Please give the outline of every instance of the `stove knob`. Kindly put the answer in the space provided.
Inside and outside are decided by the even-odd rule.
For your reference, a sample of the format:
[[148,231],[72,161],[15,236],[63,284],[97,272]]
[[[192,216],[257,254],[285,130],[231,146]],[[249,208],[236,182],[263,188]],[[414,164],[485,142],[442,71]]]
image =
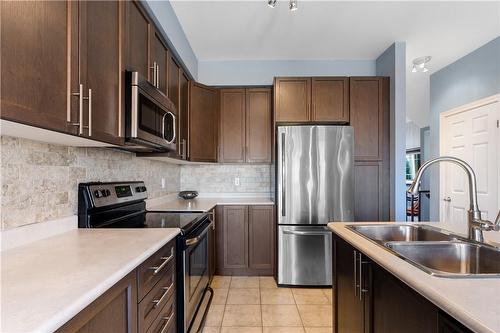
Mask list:
[[135,189],[135,191],[139,193],[142,192],[142,187],[141,186],[137,186]]
[[142,192],[146,192],[147,190],[148,189],[144,186],[142,186]]
[[106,197],[110,196],[111,194],[110,190],[108,189],[106,189],[101,192],[103,192],[103,196]]
[[94,192],[94,196],[97,198],[101,198],[102,196],[102,194],[100,190],[95,190]]

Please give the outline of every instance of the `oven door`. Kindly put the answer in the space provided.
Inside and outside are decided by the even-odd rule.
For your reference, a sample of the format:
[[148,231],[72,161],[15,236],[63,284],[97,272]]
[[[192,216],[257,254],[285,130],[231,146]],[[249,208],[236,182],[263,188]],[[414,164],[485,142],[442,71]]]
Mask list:
[[189,235],[185,241],[186,248],[183,253],[184,275],[184,326],[187,330],[189,328],[209,282],[209,258],[208,235],[208,231],[212,224],[208,219],[207,223],[203,223],[194,233]]

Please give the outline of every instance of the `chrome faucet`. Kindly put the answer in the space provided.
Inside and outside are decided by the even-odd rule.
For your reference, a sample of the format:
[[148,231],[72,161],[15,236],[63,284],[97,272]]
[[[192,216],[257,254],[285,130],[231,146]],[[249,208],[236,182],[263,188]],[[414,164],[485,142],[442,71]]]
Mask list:
[[500,231],[500,211],[497,216],[495,222],[481,219],[481,213],[478,207],[477,196],[477,185],[475,173],[471,167],[464,161],[455,157],[445,156],[436,158],[432,159],[424,163],[418,170],[414,180],[408,189],[407,192],[413,195],[417,195],[420,181],[425,170],[431,165],[438,162],[450,162],[459,165],[466,173],[468,177],[469,193],[470,204],[468,212],[468,235],[469,239],[479,242],[484,242],[483,231]]

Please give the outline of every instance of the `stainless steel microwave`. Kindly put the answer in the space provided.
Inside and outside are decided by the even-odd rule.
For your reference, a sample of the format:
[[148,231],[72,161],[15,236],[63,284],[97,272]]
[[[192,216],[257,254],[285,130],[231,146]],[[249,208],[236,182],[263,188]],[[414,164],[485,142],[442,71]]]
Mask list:
[[125,113],[126,123],[125,140],[128,150],[147,152],[176,152],[176,110],[174,105],[168,98],[168,97],[137,72],[126,71],[125,76],[126,91],[125,94]]

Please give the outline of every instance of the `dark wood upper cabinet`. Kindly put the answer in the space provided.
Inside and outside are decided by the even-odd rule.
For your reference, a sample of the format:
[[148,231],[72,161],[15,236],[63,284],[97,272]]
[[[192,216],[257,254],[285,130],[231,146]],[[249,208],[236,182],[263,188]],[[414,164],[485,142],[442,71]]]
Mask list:
[[384,155],[385,143],[388,147],[389,120],[388,103],[388,79],[381,77],[350,77],[350,123],[354,128],[355,136],[355,160],[367,160],[371,161],[384,159]]
[[219,141],[220,149],[218,161],[221,162],[245,162],[245,89],[220,89],[220,134]]
[[272,88],[250,88],[246,90],[246,146],[245,153],[246,162],[253,163],[271,163],[272,141]]
[[190,82],[190,90],[189,94],[190,98],[189,113],[189,153],[191,161],[208,162],[217,162],[218,122],[218,90],[195,82]]
[[127,47],[128,53],[126,69],[139,72],[143,76],[147,78],[152,82],[153,72],[150,68],[149,57],[149,40],[150,23],[146,15],[137,1],[126,1],[126,20],[127,42]]
[[151,34],[150,32],[151,39],[150,43],[151,51],[151,58],[149,64],[150,69],[149,72],[150,77],[149,81],[167,96],[168,66],[168,53],[167,48],[164,43],[159,33],[151,25]]
[[0,1],[1,41],[0,47],[1,51],[1,118],[62,132],[73,130],[68,126],[68,56],[70,49],[68,42],[68,34],[75,32],[68,28],[68,22],[71,22],[73,7],[69,2],[59,1]]
[[78,84],[72,84],[72,93],[79,93],[79,84],[83,85],[84,104],[81,111],[78,101],[79,95],[72,95],[72,118],[78,122],[78,114],[82,111],[85,127],[84,135],[96,140],[119,144],[124,141],[119,132],[122,118],[122,100],[121,87],[122,83],[121,56],[122,37],[120,33],[122,25],[122,1],[79,1],[79,57],[79,63],[73,65],[74,72],[80,73],[80,79]]
[[177,63],[171,52],[169,52],[168,59],[168,96],[175,106],[178,112],[179,108],[180,90],[179,92],[180,84],[180,67]]
[[189,131],[189,91],[190,81],[189,79],[183,70],[180,70],[179,81],[179,88],[180,92],[179,97],[178,120],[179,124],[178,137],[178,152],[182,159],[188,159],[189,157],[188,145]]
[[275,260],[274,256],[275,242],[275,231],[276,227],[274,223],[274,206],[269,205],[267,206],[249,206],[248,215],[248,230],[249,256],[248,260],[250,269],[266,269],[272,272]]
[[275,79],[275,106],[276,122],[306,122],[310,120],[311,94],[311,78],[305,77],[284,77]]
[[349,122],[349,78],[345,77],[316,77],[312,79],[312,111],[311,120],[317,122]]

